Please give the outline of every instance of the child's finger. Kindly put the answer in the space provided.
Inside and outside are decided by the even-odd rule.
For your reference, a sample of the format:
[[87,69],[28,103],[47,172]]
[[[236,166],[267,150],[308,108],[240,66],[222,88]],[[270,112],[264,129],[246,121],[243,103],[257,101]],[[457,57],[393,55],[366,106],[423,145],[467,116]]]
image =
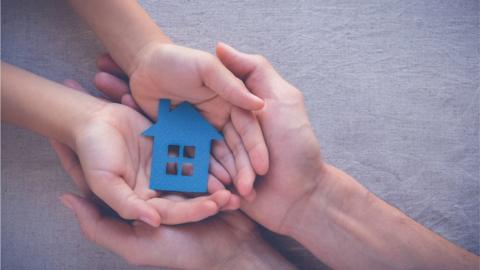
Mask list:
[[96,171],[89,177],[89,184],[93,192],[108,205],[120,215],[123,219],[137,219],[155,227],[159,226],[161,222],[160,217],[154,208],[148,204],[145,200],[141,199],[127,184],[124,179],[112,173],[104,171]]
[[239,196],[235,194],[232,193],[232,194],[229,201],[228,202],[225,206],[220,209],[223,211],[227,211],[236,210],[240,208],[241,204],[241,200]]
[[244,110],[237,107],[232,107],[231,117],[232,123],[238,133],[249,156],[252,165],[256,173],[263,176],[268,171],[269,161],[268,151],[259,122],[254,113],[253,112]]
[[151,199],[147,202],[157,210],[161,217],[162,223],[171,225],[199,221],[216,214],[220,208],[227,204],[230,198],[231,194],[228,190],[220,190],[209,196],[196,197],[196,198],[178,201],[170,200],[168,197]]
[[131,252],[136,252],[131,247],[135,245],[135,241],[134,232],[131,226],[126,223],[118,221],[114,219],[105,217],[101,215],[97,207],[90,202],[80,197],[70,194],[61,196],[62,203],[74,212],[82,230],[87,239],[92,242],[104,247],[125,258],[131,257]]
[[127,83],[115,76],[109,73],[105,72],[97,72],[94,77],[93,82],[96,88],[100,91],[106,96],[113,101],[119,103],[120,103],[123,95],[129,94],[129,88]]
[[230,179],[234,179],[233,178],[237,173],[234,156],[230,150],[224,140],[220,141],[214,141],[212,145],[212,154],[214,157],[230,175]]
[[123,79],[128,78],[127,75],[121,68],[111,57],[108,53],[106,53],[98,56],[96,60],[96,65],[99,70],[102,71],[113,74],[122,78]]
[[236,77],[219,61],[216,59],[212,61],[207,61],[199,68],[205,85],[211,89],[233,105],[249,110],[258,110],[262,108],[264,104],[263,100],[249,92],[242,81]]
[[141,109],[134,100],[131,94],[126,94],[122,96],[121,100],[121,104],[125,105],[141,113],[142,113],[142,111]]
[[231,183],[231,178],[227,170],[212,156],[210,158],[209,168],[209,172],[213,175],[224,184],[227,185]]
[[256,176],[250,162],[250,160],[243,144],[240,137],[231,123],[229,121],[225,126],[223,131],[226,143],[233,153],[235,159],[235,163],[237,174],[233,178],[234,184],[240,195],[245,196],[249,195],[253,188],[253,184]]

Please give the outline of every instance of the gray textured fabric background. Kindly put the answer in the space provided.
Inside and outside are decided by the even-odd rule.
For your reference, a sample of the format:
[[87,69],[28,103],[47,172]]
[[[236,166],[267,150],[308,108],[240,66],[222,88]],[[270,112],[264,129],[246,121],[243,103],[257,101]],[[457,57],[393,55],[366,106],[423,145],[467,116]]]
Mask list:
[[[142,1],[143,5],[167,34],[176,42],[186,46],[212,51],[216,41],[222,40],[246,51],[265,55],[285,78],[302,90],[306,97],[307,107],[327,160],[350,173],[377,195],[399,208],[411,217],[449,240],[475,253],[480,253],[479,238],[479,6],[478,1],[356,1]],[[2,269],[131,269],[122,260],[84,240],[72,215],[59,203],[58,196],[67,191],[75,191],[72,182],[62,170],[47,140],[27,131],[2,125],[2,197]],[[63,1],[3,0],[2,5],[2,59],[56,81],[71,78],[79,80],[92,89],[90,81],[95,71],[94,57],[103,50],[95,37]]]

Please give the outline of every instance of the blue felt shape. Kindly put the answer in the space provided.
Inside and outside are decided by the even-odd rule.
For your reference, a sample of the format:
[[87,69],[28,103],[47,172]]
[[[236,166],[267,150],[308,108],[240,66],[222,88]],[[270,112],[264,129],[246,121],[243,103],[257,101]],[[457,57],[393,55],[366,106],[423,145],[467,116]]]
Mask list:
[[[174,109],[170,111],[170,100],[162,99],[159,103],[157,122],[142,133],[145,136],[153,137],[153,152],[150,179],[150,188],[154,190],[185,192],[207,192],[208,169],[210,158],[211,141],[224,139],[222,135],[207,121],[203,117],[192,105],[186,102],[181,103]],[[193,170],[190,175],[184,175],[183,169],[193,166]],[[176,173],[167,172],[167,163],[176,168]],[[195,151],[185,151],[189,148]]]

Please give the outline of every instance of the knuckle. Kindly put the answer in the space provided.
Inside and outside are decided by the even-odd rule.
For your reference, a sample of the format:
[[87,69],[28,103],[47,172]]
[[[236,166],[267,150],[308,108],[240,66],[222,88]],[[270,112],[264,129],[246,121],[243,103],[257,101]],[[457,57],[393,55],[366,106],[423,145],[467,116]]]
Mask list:
[[256,149],[260,149],[258,150],[259,152],[262,148],[260,147],[262,147],[262,143],[260,141],[256,141],[250,144],[245,146],[246,147],[246,151],[249,153],[253,153]]
[[250,131],[252,127],[250,127],[252,126],[246,123],[245,123],[243,124],[238,126],[238,133],[242,139],[248,137]]
[[245,149],[242,143],[235,143],[232,148],[232,149],[234,156],[238,157],[239,156],[243,155],[245,153]]

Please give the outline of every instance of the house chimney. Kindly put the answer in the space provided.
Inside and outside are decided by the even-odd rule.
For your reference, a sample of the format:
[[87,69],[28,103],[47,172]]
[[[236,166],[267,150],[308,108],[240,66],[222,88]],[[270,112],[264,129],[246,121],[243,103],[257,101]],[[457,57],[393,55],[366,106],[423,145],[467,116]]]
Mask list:
[[157,118],[159,118],[161,116],[165,115],[170,112],[170,108],[171,102],[169,99],[161,99],[159,103]]

